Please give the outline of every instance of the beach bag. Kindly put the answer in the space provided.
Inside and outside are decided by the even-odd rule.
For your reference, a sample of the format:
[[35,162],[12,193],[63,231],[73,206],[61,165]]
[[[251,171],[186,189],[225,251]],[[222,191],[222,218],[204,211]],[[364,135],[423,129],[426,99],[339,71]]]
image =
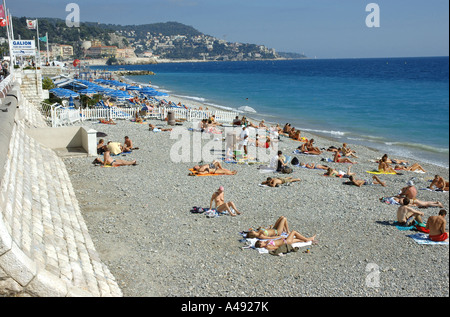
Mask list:
[[281,170],[281,173],[285,174],[289,174],[293,173],[293,171],[292,167],[287,166],[283,166]]
[[299,165],[299,161],[297,157],[294,157],[291,162],[292,165]]

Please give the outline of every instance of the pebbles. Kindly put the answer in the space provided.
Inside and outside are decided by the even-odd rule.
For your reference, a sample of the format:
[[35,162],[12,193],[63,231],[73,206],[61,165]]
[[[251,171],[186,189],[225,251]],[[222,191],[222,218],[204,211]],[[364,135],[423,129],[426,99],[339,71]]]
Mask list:
[[[395,220],[397,207],[379,202],[379,197],[396,195],[411,177],[420,175],[417,187],[425,187],[428,179],[437,174],[449,178],[448,169],[425,164],[426,174],[406,172],[401,175],[380,175],[388,186],[343,186],[344,179],[323,177],[323,171],[295,168],[291,176],[300,178],[302,182],[278,188],[264,188],[257,185],[270,174],[260,174],[256,165],[223,164],[225,168],[239,171],[235,176],[190,177],[187,170],[197,163],[172,163],[169,158],[170,147],[177,141],[170,139],[170,132],[150,132],[147,125],[141,125],[119,120],[116,126],[86,122],[88,127],[108,134],[105,140],[122,141],[127,134],[140,149],[119,159],[137,160],[138,165],[113,168],[104,168],[91,164],[93,158],[74,158],[65,160],[85,220],[98,252],[120,285],[125,296],[390,296],[449,296],[449,259],[448,246],[421,246],[407,236],[409,232],[399,231],[388,223]],[[253,227],[273,225],[280,215],[286,216],[291,230],[296,230],[307,236],[317,234],[319,244],[306,249],[280,257],[261,255],[250,249],[242,250],[239,232]],[[189,213],[193,206],[209,207],[211,195],[222,184],[225,188],[225,199],[233,201],[244,215],[235,217],[223,216],[211,219],[202,214]],[[378,167],[369,161],[383,154],[361,146],[349,145],[359,156],[352,168],[359,178],[368,178],[366,171]],[[448,211],[449,195],[421,190],[418,197],[422,200],[440,200]],[[280,144],[288,156],[299,143],[283,138]],[[319,163],[321,157],[331,157],[328,151],[320,156],[298,156],[301,162]],[[314,135],[318,148],[341,144]],[[437,214],[438,208],[421,209],[425,214],[424,219]],[[328,163],[332,167],[346,171],[347,164]],[[159,126],[165,122],[151,121]]]

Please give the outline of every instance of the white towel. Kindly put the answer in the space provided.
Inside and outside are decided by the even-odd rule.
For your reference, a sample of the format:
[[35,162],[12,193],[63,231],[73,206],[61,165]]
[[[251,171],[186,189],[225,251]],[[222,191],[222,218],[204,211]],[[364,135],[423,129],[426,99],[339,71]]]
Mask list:
[[[247,243],[247,247],[250,248],[250,247],[255,249],[261,254],[268,254],[269,252],[270,251],[265,248],[255,248],[255,243],[260,239],[254,238],[250,238],[246,239]],[[307,246],[312,245],[312,241],[308,241],[310,242],[299,242],[292,244],[293,247],[297,247],[299,248]]]

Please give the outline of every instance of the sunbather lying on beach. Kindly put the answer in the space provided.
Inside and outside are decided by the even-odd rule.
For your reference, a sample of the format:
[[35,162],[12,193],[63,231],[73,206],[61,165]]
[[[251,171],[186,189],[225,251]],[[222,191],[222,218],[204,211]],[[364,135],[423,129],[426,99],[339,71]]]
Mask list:
[[104,148],[104,154],[103,152],[104,159],[103,161],[98,158],[95,159],[93,163],[95,164],[98,163],[103,165],[104,166],[109,165],[115,167],[129,165],[137,165],[136,160],[130,161],[123,160],[117,159],[112,159],[109,149],[105,145]]
[[375,174],[372,178],[373,180],[370,179],[364,180],[355,179],[353,175],[349,177],[349,184],[355,185],[359,187],[361,187],[364,185],[370,185],[379,184],[383,186],[384,187],[386,187],[386,183],[381,181]]
[[251,230],[250,228],[250,231],[246,232],[248,238],[268,239],[276,237],[280,237],[282,233],[290,234],[286,217],[282,216],[275,222],[274,226],[270,226],[269,228],[259,228],[256,230]]
[[157,132],[164,131],[172,131],[172,128],[158,128],[154,125],[153,124],[149,124],[149,131]]
[[394,170],[401,170],[408,171],[412,171],[414,172],[418,170],[424,172],[424,173],[426,172],[423,168],[422,166],[417,163],[414,163],[413,165],[409,167],[405,167],[404,165],[396,165],[394,168]]
[[278,187],[284,184],[288,184],[294,182],[298,182],[302,180],[298,179],[294,179],[293,177],[275,177],[273,178],[269,177],[265,180],[267,181],[262,182],[261,185],[267,185],[271,187]]
[[193,167],[194,171],[198,174],[217,174],[234,175],[238,172],[237,171],[233,171],[223,168],[221,164],[218,160],[214,160],[211,164],[199,165],[197,165]]
[[389,159],[387,154],[384,154],[382,158],[380,159],[375,160],[376,163],[380,163],[383,159],[389,164],[409,164],[409,162],[405,160],[397,159]]
[[355,175],[355,173],[353,173],[349,170],[351,170],[351,166],[352,165],[348,166],[347,173],[341,172],[341,171],[339,172],[336,170],[330,167],[327,168],[327,172],[323,175],[326,176],[333,176],[337,177],[348,178],[351,176]]
[[397,220],[400,225],[403,225],[408,226],[413,223],[413,220],[415,220],[419,223],[423,223],[421,216],[424,216],[424,213],[416,210],[408,206],[410,204],[410,200],[408,198],[404,198],[402,202],[402,205],[398,208],[397,213]]
[[[410,199],[409,201],[409,205],[411,206],[415,206],[419,208],[424,208],[435,207],[444,208],[443,204],[441,202],[437,201],[422,201],[416,198],[414,199]],[[403,203],[404,198],[392,197],[390,198],[392,199],[400,204],[404,204]],[[384,198],[380,198],[380,202],[382,199]]]
[[[238,210],[235,205],[232,201],[225,203],[224,196],[224,187],[220,186],[218,190],[215,192],[213,194],[210,201],[210,207],[209,207],[211,210],[212,206],[213,202],[214,202],[217,212],[221,212],[228,211],[231,216],[236,216],[242,214]],[[232,212],[233,209],[236,213]]]
[[304,163],[300,162],[299,165],[299,166],[303,168],[314,169],[318,169],[327,170],[328,168],[328,166],[319,164],[309,163]]
[[113,119],[108,120],[104,119],[100,119],[99,122],[99,123],[108,124],[116,125],[116,124],[113,120]]
[[275,250],[279,247],[284,244],[291,244],[299,242],[307,242],[311,241],[314,242],[315,240],[316,235],[313,236],[308,238],[302,235],[296,231],[291,231],[288,236],[287,238],[273,239],[265,241],[259,240],[255,243],[255,247],[258,248],[265,248],[268,250]]
[[341,155],[337,150],[334,155],[333,162],[338,163],[347,163],[354,164],[357,163],[352,161],[346,157],[341,157]]
[[445,191],[449,191],[449,182],[444,180],[444,178],[438,175],[435,175],[435,177],[431,183],[429,187],[431,189],[435,188],[438,189]]

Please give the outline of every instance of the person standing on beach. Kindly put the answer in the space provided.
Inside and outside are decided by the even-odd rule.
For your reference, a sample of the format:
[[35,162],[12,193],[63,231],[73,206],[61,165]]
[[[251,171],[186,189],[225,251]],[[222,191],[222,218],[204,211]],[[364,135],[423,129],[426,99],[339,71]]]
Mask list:
[[[212,195],[210,202],[210,207],[209,209],[211,210],[214,201],[217,212],[221,212],[228,211],[231,216],[236,216],[242,214],[237,209],[235,205],[232,201],[225,203],[224,194],[224,187],[220,186],[218,190]],[[233,209],[236,213],[232,212]]]
[[429,230],[429,238],[434,241],[446,241],[448,242],[449,237],[448,232],[445,231],[446,225],[446,220],[445,218],[448,212],[444,209],[440,209],[438,216],[431,216],[429,217],[425,228]]
[[243,145],[244,149],[244,152],[247,157],[248,152],[247,148],[248,142],[249,132],[246,128],[246,126],[243,126],[240,135],[241,142],[239,146],[239,149],[241,149]]

